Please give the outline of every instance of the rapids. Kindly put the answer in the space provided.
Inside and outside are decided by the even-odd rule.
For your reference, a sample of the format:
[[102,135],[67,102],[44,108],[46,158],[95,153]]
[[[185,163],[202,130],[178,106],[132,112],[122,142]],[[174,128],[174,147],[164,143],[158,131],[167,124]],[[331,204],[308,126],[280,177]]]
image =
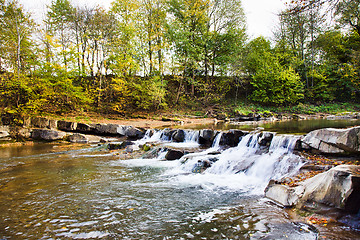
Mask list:
[[[116,152],[109,152],[104,145],[89,145],[73,146],[58,144],[36,144],[32,146],[15,146],[2,149],[0,156],[0,238],[5,239],[318,239],[319,231],[307,224],[292,221],[287,212],[262,196],[269,179],[278,179],[295,174],[304,163],[304,159],[292,152],[298,137],[289,135],[275,135],[268,147],[259,145],[260,133],[254,132],[243,136],[236,147],[230,148],[221,145],[221,133],[217,134],[210,148],[203,148],[199,143],[199,131],[186,130],[184,143],[175,142],[160,129],[152,132],[148,131],[144,138],[134,143],[138,145],[150,144],[157,154],[151,159],[129,157],[120,159]],[[359,237],[358,233],[338,226],[325,231],[325,236],[341,239],[350,239]],[[181,159],[173,161],[165,161],[166,152],[170,149],[182,150],[186,153]],[[209,166],[200,173],[192,173],[198,162],[208,162]]]

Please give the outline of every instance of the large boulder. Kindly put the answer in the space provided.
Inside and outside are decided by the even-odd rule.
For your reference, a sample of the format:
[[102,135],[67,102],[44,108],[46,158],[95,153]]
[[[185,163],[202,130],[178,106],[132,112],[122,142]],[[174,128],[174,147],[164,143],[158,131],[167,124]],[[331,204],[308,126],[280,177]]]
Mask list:
[[144,138],[145,132],[137,128],[135,128],[131,126],[130,126],[126,128],[125,132],[125,136],[126,136],[130,139],[141,139],[143,136]]
[[95,125],[93,124],[78,123],[76,127],[76,132],[91,134],[95,133]]
[[351,212],[356,213],[360,210],[360,167],[355,165],[340,165],[333,168],[326,172],[317,175],[303,182],[298,188],[304,188],[301,198],[301,202],[316,202]]
[[77,125],[77,123],[75,122],[59,121],[57,123],[57,127],[59,130],[68,131],[76,131]]
[[271,142],[274,136],[274,133],[268,132],[262,132],[259,136],[258,142],[260,146],[264,146],[269,147],[271,144]]
[[316,130],[309,133],[301,140],[303,148],[308,148],[316,150],[326,154],[346,153],[344,152],[360,154],[360,127],[354,127],[347,129],[340,129],[328,128]]
[[226,132],[224,132],[222,136],[220,141],[220,145],[224,145],[228,146],[233,147],[237,146],[239,144],[240,140],[241,137],[247,134],[247,132],[242,132],[244,131],[238,130],[233,129]]
[[117,124],[97,124],[95,125],[94,126],[94,130],[96,134],[107,136],[112,136],[119,135],[119,134],[118,130],[120,126]]
[[214,130],[208,129],[204,129],[200,131],[199,142],[200,144],[205,145],[210,145],[210,147],[214,139],[216,134]]
[[180,129],[178,130],[176,130],[173,135],[172,137],[175,142],[184,142],[185,138],[185,131]]
[[31,138],[38,140],[49,141],[63,140],[66,135],[66,133],[64,132],[54,130],[40,129],[33,129],[31,132]]
[[316,203],[344,210],[353,213],[358,213],[360,209],[360,166],[352,165],[340,165],[306,180],[296,187],[290,187],[279,184],[272,181],[265,190],[265,196],[285,206],[293,206],[295,205],[302,206],[308,203]]
[[285,207],[291,207],[297,204],[299,200],[300,196],[299,195],[296,191],[298,189],[283,185],[278,183],[273,180],[271,180],[265,190],[265,196],[270,199],[280,204]]
[[166,155],[165,158],[167,160],[177,160],[181,158],[183,155],[184,157],[184,152],[179,150],[175,150],[169,149],[169,150]]

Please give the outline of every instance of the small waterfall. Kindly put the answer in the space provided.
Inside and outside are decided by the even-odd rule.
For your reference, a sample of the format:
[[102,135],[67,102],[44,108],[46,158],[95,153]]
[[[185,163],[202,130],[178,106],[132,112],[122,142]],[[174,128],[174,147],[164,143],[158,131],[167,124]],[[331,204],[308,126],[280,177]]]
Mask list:
[[[235,188],[240,188],[246,190],[251,190],[258,193],[262,193],[270,179],[279,179],[293,174],[297,172],[303,164],[300,157],[292,153],[295,145],[298,138],[293,136],[274,136],[268,152],[266,151],[258,144],[259,138],[261,133],[254,133],[243,136],[237,147],[227,149],[220,154],[211,155],[209,150],[203,152],[185,155],[182,160],[183,164],[179,167],[185,172],[190,172],[199,161],[212,163],[211,167],[207,168],[201,176],[195,177],[198,182],[201,177],[206,181],[210,181],[212,185],[224,185],[228,184]],[[218,143],[214,143],[214,147]]]
[[[261,193],[271,179],[278,180],[282,178],[293,174],[297,172],[303,164],[300,157],[292,153],[298,139],[296,136],[284,135],[274,135],[268,148],[259,143],[262,139],[262,133],[249,133],[241,138],[238,146],[231,148],[219,153],[220,142],[223,135],[222,131],[216,135],[211,148],[198,152],[200,131],[184,130],[184,142],[172,142],[172,133],[168,130],[155,130],[152,136],[149,131],[141,141],[159,143],[166,148],[168,147],[177,148],[197,148],[194,153],[186,154],[178,161],[178,165],[171,170],[172,173],[178,174],[184,178],[190,178],[189,183],[194,183],[205,184],[210,182],[215,186],[227,186],[227,184],[247,190],[257,190]],[[201,170],[202,174],[193,174],[194,167],[200,163],[210,166]],[[160,161],[164,159],[166,151],[161,151],[156,159]],[[188,173],[183,176],[182,173]],[[196,181],[192,181],[196,178]]]
[[285,152],[291,153],[294,149],[295,145],[299,138],[294,136],[290,136],[284,135],[282,136],[274,136],[274,138],[272,140],[269,150],[271,152],[278,151],[276,150],[283,149],[287,151]]
[[185,138],[184,142],[187,143],[192,143],[190,142],[196,143],[200,142],[199,141],[200,132],[198,131],[194,131],[188,130],[190,131],[185,131]]
[[216,136],[213,142],[212,147],[212,148],[217,149],[220,147],[220,143],[223,133],[221,132],[219,132]]

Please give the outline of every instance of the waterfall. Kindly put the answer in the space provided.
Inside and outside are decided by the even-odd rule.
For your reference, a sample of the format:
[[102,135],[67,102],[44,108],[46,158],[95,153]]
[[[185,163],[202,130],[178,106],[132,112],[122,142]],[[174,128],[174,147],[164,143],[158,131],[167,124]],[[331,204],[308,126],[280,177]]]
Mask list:
[[294,174],[298,171],[303,164],[300,157],[292,153],[295,145],[298,138],[293,136],[280,136],[275,135],[268,150],[260,146],[258,142],[261,133],[252,133],[245,136],[243,136],[237,147],[227,149],[221,153],[214,154],[214,147],[202,152],[185,155],[181,160],[182,164],[178,167],[185,173],[190,173],[194,167],[199,161],[211,163],[212,166],[203,171],[203,174],[194,174],[178,177],[190,184],[199,184],[210,188],[215,187],[240,188],[246,191],[251,191],[262,194],[270,179],[279,180],[284,177]]
[[213,142],[212,147],[212,148],[217,149],[220,147],[220,143],[223,133],[221,132],[219,132],[216,136]]
[[[171,142],[171,135],[168,130],[155,130],[152,136],[147,132],[141,141],[146,142],[156,142],[167,148],[167,147],[188,149],[195,148],[194,152],[186,154],[179,160],[177,166],[168,171],[191,184],[211,184],[213,186],[223,186],[251,190],[258,189],[261,193],[271,179],[280,180],[281,178],[295,174],[303,164],[301,157],[292,153],[299,137],[287,135],[273,135],[269,148],[258,143],[262,140],[262,133],[256,132],[247,134],[241,138],[239,144],[235,147],[229,148],[223,151],[219,147],[223,133],[219,131],[214,140],[211,148],[202,151],[197,147],[201,146],[198,144],[200,131],[184,130],[184,142]],[[195,166],[199,166],[199,164],[204,164],[200,174],[195,174],[194,171]],[[156,159],[159,161],[163,160],[166,152],[162,151]]]
[[184,142],[187,143],[198,143],[199,139],[200,133],[199,131],[195,131],[187,130],[189,131],[185,131],[185,138]]

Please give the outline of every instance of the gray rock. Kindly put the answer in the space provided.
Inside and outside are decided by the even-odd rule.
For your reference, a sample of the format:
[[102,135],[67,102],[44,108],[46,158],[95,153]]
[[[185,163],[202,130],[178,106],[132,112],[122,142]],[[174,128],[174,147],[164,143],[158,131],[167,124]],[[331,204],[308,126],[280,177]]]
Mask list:
[[180,129],[178,130],[176,130],[173,135],[172,137],[175,142],[184,142],[185,138],[185,131]]
[[69,136],[68,140],[73,143],[97,143],[102,142],[102,138],[97,136],[87,135],[76,133],[70,136]]
[[340,165],[306,180],[296,187],[290,187],[278,184],[273,181],[271,181],[265,190],[265,196],[285,206],[302,206],[308,203],[316,203],[344,210],[353,213],[358,213],[360,209],[360,167],[355,165]]
[[340,129],[328,128],[316,130],[309,133],[304,137],[301,141],[302,146],[306,148],[307,147],[314,149],[323,153],[327,153],[331,154],[336,153],[342,153],[346,152],[353,153],[360,153],[360,127],[355,127],[347,129]]
[[301,202],[316,202],[351,212],[356,213],[360,210],[360,167],[355,165],[340,165],[333,168],[326,172],[317,175],[304,181],[298,188],[303,188],[304,190],[301,196]]
[[117,124],[96,124],[95,126],[94,124],[95,132],[96,133],[102,135],[108,136],[112,136],[120,134],[118,132],[119,125]]
[[75,122],[59,121],[57,123],[57,127],[59,130],[68,131],[76,131],[77,125],[77,123]]
[[291,207],[297,204],[299,200],[299,193],[296,192],[297,188],[292,188],[288,186],[279,184],[277,183],[273,180],[271,180],[265,190],[265,196],[270,199],[285,207]]
[[31,129],[27,128],[21,128],[17,130],[14,134],[15,134],[17,138],[23,139],[27,139],[31,138]]
[[203,129],[205,130],[201,130],[200,133],[199,139],[199,143],[203,145],[211,145],[214,139],[215,135],[215,131],[210,129]]
[[49,124],[49,120],[45,118],[41,118],[37,117],[39,118],[31,118],[31,122],[30,126],[36,128],[50,128]]
[[50,141],[63,140],[66,135],[66,133],[64,132],[54,130],[40,129],[32,129],[31,134],[31,138],[38,140]]
[[177,160],[181,158],[184,154],[184,152],[183,151],[175,150],[170,149],[167,153],[165,157],[166,160]]
[[144,137],[145,134],[144,131],[140,130],[141,129],[135,128],[130,126],[130,127],[127,128],[125,132],[125,136],[126,136],[131,139],[139,139],[143,137]]
[[88,124],[82,123],[78,123],[76,127],[76,131],[82,133],[91,133],[89,134],[95,133],[95,128],[94,124]]
[[259,137],[258,142],[260,146],[268,146],[266,147],[270,146],[271,142],[273,138],[274,134],[270,132],[262,132]]

